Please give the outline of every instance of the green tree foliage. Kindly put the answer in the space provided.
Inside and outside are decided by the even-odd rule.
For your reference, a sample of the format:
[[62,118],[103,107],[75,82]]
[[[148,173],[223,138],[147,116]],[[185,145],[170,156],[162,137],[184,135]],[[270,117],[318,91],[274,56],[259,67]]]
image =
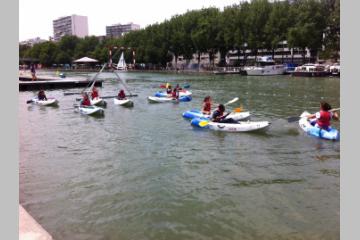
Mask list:
[[242,1],[238,4],[226,7],[223,11],[213,7],[189,11],[184,14],[175,16],[161,23],[156,23],[148,26],[144,29],[128,33],[120,38],[107,38],[101,41],[95,36],[80,38],[73,36],[65,36],[58,42],[48,42],[36,44],[32,47],[19,46],[19,56],[39,59],[42,64],[49,66],[55,63],[70,63],[77,58],[86,56],[95,58],[102,62],[109,61],[109,50],[112,50],[112,63],[117,63],[122,52],[124,52],[126,62],[131,63],[133,59],[132,51],[135,50],[135,59],[137,63],[144,63],[164,67],[173,59],[177,62],[180,55],[189,61],[197,53],[199,63],[201,52],[209,55],[210,60],[209,64],[214,64],[214,55],[220,51],[221,59],[220,64],[225,64],[225,57],[229,50],[238,50],[239,57],[243,55],[246,63],[246,50],[250,50],[256,55],[259,49],[275,50],[280,41],[287,41],[290,47],[302,49],[309,48],[313,54],[324,48],[323,54],[337,59],[340,48],[340,0],[304,0],[284,1],[252,0],[251,2]]

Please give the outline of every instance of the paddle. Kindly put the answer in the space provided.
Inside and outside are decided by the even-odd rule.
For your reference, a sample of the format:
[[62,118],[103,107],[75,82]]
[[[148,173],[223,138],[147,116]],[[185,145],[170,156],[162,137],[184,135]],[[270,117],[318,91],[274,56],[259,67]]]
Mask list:
[[[190,84],[187,84],[183,85],[183,88],[187,89],[190,88]],[[162,84],[161,86],[160,84],[160,88],[165,88],[163,89],[167,88],[166,85]]]
[[[87,87],[88,89],[89,84],[80,92],[64,92],[65,97],[67,95],[78,95],[83,93],[86,89]],[[94,81],[99,74],[103,71],[107,63],[105,63],[99,72],[92,78],[90,82],[92,82],[91,86],[92,84],[92,87],[90,89],[92,88],[95,83],[95,81]]]
[[124,87],[130,94],[131,95],[132,95],[126,84],[123,80],[124,79],[121,79],[117,72],[114,71],[114,73],[117,77],[122,83]]
[[[116,98],[119,96],[115,95],[117,96],[104,96],[100,97],[103,99]],[[129,94],[131,95],[126,95],[126,97],[136,97],[139,95],[135,94]],[[82,98],[76,98],[76,101],[78,101],[82,100]]]
[[28,104],[33,102],[32,98],[31,100],[26,101],[27,105]]
[[[294,116],[287,118],[287,120],[289,123],[298,121],[303,118],[308,117],[306,116],[301,117],[299,116]],[[334,112],[340,110],[340,108],[335,108],[337,109],[332,109],[328,111],[330,112]]]

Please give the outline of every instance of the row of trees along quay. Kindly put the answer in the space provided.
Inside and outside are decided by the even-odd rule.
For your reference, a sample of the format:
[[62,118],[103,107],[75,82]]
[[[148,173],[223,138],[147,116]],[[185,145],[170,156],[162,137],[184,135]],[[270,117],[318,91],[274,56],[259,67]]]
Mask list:
[[[95,58],[102,62],[107,62],[109,58],[109,50],[116,46],[127,46],[122,48],[127,63],[144,63],[159,67],[165,67],[167,63],[173,60],[177,63],[179,55],[188,60],[192,59],[194,54],[200,59],[200,54],[209,54],[210,64],[214,64],[214,55],[220,52],[220,59],[219,66],[226,66],[225,57],[228,52],[232,50],[243,56],[246,64],[246,50],[250,50],[256,57],[260,49],[266,49],[273,53],[279,42],[286,40],[289,48],[295,48],[304,50],[308,48],[313,55],[317,55],[323,59],[338,59],[340,48],[340,0],[306,0],[280,1],[254,0],[250,2],[244,1],[240,3],[225,7],[223,11],[214,7],[204,8],[200,10],[192,10],[180,15],[176,15],[161,23],[156,23],[148,26],[144,29],[130,32],[120,38],[106,38],[101,40],[94,36],[86,37],[82,39],[72,36],[65,36],[58,42],[50,41],[29,46],[20,46],[20,58],[28,58],[37,59],[42,64],[47,67],[57,64],[71,63],[75,59],[85,56]],[[112,61],[117,63],[121,51],[113,51]]]

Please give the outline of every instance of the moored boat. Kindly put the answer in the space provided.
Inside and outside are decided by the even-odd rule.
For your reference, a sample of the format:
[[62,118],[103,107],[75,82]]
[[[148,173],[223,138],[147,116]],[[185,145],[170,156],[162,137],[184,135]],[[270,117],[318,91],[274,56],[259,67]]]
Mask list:
[[324,77],[329,75],[329,74],[328,70],[327,72],[324,65],[318,64],[314,64],[308,63],[310,64],[305,64],[301,66],[296,67],[294,71],[292,72],[292,76],[309,77]]
[[273,60],[271,56],[266,56],[264,57],[260,57],[256,62],[255,66],[249,66],[244,68],[244,69],[249,76],[262,76],[279,75],[283,75],[285,72],[285,66],[282,64],[276,64],[274,60]]

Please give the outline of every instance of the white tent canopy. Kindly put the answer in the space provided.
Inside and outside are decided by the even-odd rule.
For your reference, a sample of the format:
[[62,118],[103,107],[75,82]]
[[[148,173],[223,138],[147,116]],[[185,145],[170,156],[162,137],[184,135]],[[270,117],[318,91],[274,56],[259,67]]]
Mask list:
[[86,57],[85,57],[78,59],[73,62],[77,63],[91,63],[98,62],[98,60]]

